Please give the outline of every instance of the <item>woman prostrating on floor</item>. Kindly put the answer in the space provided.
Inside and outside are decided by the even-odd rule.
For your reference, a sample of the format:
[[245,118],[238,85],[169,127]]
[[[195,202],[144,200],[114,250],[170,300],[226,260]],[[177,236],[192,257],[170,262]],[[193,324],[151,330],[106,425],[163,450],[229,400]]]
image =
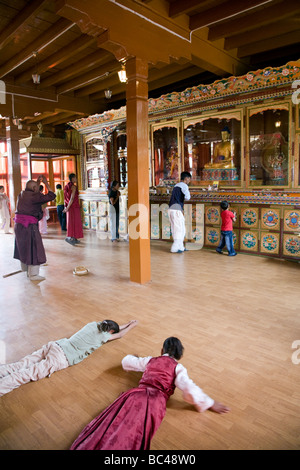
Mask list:
[[138,386],[123,393],[107,408],[97,417],[85,427],[79,436],[71,446],[71,450],[149,450],[152,438],[159,427],[165,415],[167,401],[174,392],[176,385],[183,393],[183,398],[189,403],[194,405],[198,412],[202,412],[208,409],[221,414],[229,412],[229,408],[215,401],[207,395],[188,377],[187,370],[177,362],[183,355],[183,347],[179,339],[171,337],[166,339],[159,357],[139,357],[128,355],[122,360],[122,365],[125,370],[144,372]]
[[15,363],[0,365],[0,396],[1,396],[26,383],[48,377],[54,372],[58,371],[79,363],[100,347],[107,342],[121,338],[134,327],[137,325],[137,321],[133,320],[124,325],[120,326],[115,322],[111,320],[105,320],[101,322],[93,322],[89,323],[69,338],[65,338],[55,341],[50,341],[38,350]]

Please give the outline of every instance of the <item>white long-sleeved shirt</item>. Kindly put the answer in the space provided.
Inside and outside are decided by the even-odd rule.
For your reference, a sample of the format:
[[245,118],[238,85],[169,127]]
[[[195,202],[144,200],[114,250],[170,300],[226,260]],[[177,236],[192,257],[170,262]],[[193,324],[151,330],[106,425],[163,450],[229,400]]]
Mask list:
[[172,191],[171,197],[169,203],[169,209],[173,211],[177,211],[178,210],[183,211],[184,206],[184,202],[185,200],[189,200],[191,196],[189,190],[188,185],[183,182],[180,182],[175,185]]
[[[188,403],[194,405],[198,412],[202,412],[213,406],[214,400],[204,393],[201,388],[196,385],[189,377],[186,368],[181,364],[177,364],[175,371],[176,377],[175,382],[175,386],[182,391],[183,395],[183,399]],[[128,355],[123,358],[122,362],[122,366],[124,370],[129,371],[133,371],[144,372],[148,363],[153,356],[143,357],[137,357],[132,355]]]

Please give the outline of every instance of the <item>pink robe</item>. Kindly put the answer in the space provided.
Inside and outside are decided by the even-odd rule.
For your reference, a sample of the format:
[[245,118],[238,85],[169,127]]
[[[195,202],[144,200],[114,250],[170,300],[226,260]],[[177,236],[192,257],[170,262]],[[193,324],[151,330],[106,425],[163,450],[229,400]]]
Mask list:
[[150,359],[141,379],[138,387],[129,390],[123,393],[107,408],[84,428],[80,435],[71,446],[71,450],[149,450],[151,441],[155,433],[159,427],[165,415],[167,399],[174,393],[175,387],[175,380],[176,376],[175,371],[177,363],[174,359],[168,356],[161,356]]
[[[76,239],[83,238],[83,232],[81,216],[80,209],[79,196],[79,192],[77,186],[76,188],[75,196],[71,206],[67,213],[67,237],[76,238]],[[72,190],[73,183],[69,182],[64,188],[64,192],[65,206],[67,206],[71,198]]]

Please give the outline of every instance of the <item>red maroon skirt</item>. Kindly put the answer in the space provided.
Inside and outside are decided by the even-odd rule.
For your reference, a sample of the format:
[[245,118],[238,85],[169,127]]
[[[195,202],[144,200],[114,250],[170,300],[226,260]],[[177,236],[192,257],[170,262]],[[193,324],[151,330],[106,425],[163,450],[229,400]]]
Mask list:
[[166,409],[167,396],[159,390],[151,387],[139,386],[121,394],[114,402],[92,421],[86,426],[72,445],[70,450],[149,450],[152,438],[159,427],[165,415]]

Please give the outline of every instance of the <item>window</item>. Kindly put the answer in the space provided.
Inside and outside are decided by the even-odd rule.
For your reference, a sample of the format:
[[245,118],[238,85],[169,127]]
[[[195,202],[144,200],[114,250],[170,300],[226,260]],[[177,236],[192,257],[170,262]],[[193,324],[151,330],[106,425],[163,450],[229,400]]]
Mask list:
[[76,168],[75,161],[74,157],[67,157],[63,158],[56,158],[58,159],[53,158],[52,162],[53,170],[53,176],[54,182],[53,186],[55,189],[57,184],[61,184],[62,188],[63,189],[65,185],[69,182],[69,174],[74,173],[76,174]]
[[[31,157],[31,178],[35,180],[37,179],[39,175],[44,175],[47,179],[51,188],[56,192],[56,185],[61,183],[62,190],[69,181],[69,174],[74,173],[76,174],[76,166],[75,157],[71,156],[57,157],[36,157]],[[51,201],[48,205],[55,205],[55,201]]]

